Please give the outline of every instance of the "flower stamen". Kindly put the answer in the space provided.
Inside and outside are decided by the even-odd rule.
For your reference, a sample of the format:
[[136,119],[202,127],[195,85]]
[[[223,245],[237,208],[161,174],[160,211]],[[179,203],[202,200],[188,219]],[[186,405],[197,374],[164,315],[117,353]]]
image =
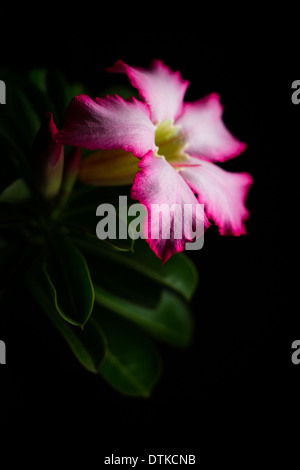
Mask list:
[[179,126],[174,125],[172,120],[168,120],[160,123],[156,128],[155,133],[155,143],[158,148],[157,152],[155,154],[156,157],[164,156],[169,163],[174,162],[183,162],[188,158],[184,151],[185,146],[185,142],[180,130]]

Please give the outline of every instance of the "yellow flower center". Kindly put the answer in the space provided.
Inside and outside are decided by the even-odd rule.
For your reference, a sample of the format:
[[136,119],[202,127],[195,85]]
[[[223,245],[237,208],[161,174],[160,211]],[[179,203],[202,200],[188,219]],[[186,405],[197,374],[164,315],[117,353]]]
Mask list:
[[184,152],[185,143],[183,137],[180,133],[179,126],[174,125],[172,121],[164,121],[158,125],[155,131],[155,143],[158,149],[155,155],[157,157],[164,156],[169,163],[174,162],[182,162],[186,160],[187,156]]

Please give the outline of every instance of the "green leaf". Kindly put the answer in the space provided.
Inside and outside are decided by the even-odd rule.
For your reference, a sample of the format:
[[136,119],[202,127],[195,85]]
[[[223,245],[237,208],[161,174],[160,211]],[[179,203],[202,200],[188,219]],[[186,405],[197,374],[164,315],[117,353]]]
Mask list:
[[32,69],[29,73],[29,81],[35,85],[35,87],[39,89],[42,93],[46,94],[47,92],[47,70],[45,69]]
[[100,325],[104,332],[107,343],[107,352],[103,363],[99,371],[100,375],[112,386],[119,391],[125,394],[132,396],[149,397],[160,376],[162,368],[161,358],[154,344],[141,332],[126,322],[120,320],[111,315],[100,312],[96,309],[93,314],[93,318],[96,323]]
[[97,373],[102,365],[106,352],[106,341],[102,330],[98,324],[91,318],[85,326],[84,330],[79,329],[63,320],[57,311],[53,304],[51,293],[49,290],[49,285],[46,277],[42,272],[35,276],[32,274],[27,277],[27,284],[33,296],[48,316],[54,325],[66,341],[74,355],[85,368],[91,372]]
[[169,288],[141,275],[138,271],[129,270],[128,267],[109,262],[105,259],[100,259],[95,256],[85,254],[88,263],[93,281],[95,293],[95,302],[140,326],[154,337],[175,346],[183,347],[189,344],[192,334],[192,319],[187,302],[178,294]]
[[[20,171],[19,163],[9,143],[6,138],[2,139],[1,130],[0,131],[0,159],[1,163],[0,182],[0,191],[3,191],[5,187],[6,187],[19,177]],[[0,127],[1,125],[1,115],[0,117]]]
[[188,300],[191,299],[196,289],[198,282],[198,273],[195,266],[188,256],[182,253],[175,254],[163,265],[161,265],[161,261],[153,252],[144,240],[138,240],[135,244],[133,259],[134,261],[136,271],[137,270],[180,293],[184,297]]
[[0,223],[19,223],[26,224],[30,219],[34,213],[31,208],[21,204],[12,204],[8,202],[1,201],[0,206]]
[[5,106],[5,114],[10,117],[17,127],[19,136],[15,135],[14,137],[26,152],[30,151],[32,141],[40,125],[40,118],[37,113],[32,104],[31,98],[28,94],[26,89],[27,85],[27,78],[16,73],[11,73],[8,78],[9,82],[9,86],[7,88],[7,103]]
[[31,293],[63,337],[79,362],[89,371],[100,375],[113,387],[120,392],[132,396],[148,397],[151,393],[161,374],[162,368],[161,358],[154,344],[142,333],[123,320],[117,319],[106,312],[96,307],[92,316],[87,323],[83,331],[64,321],[58,313],[53,304],[47,278],[41,273],[31,274],[27,278],[26,283]]
[[84,87],[79,84],[70,84],[62,72],[58,70],[48,70],[46,78],[46,83],[47,89],[49,96],[55,107],[57,111],[57,126],[60,128],[63,124],[66,109],[71,100],[75,95],[84,92]]
[[31,103],[30,99],[26,94],[24,90],[20,88],[16,88],[15,93],[17,102],[18,112],[18,116],[20,127],[22,131],[28,140],[28,145],[31,149],[31,144],[39,128],[41,123],[40,118]]
[[[0,113],[0,138],[4,143],[11,150],[11,154],[15,160],[15,164],[24,164],[26,160],[25,156],[28,151],[28,146],[24,141],[24,137],[21,132],[17,124],[13,118],[7,113]],[[2,156],[3,159],[7,158],[6,156]]]
[[59,234],[53,234],[48,240],[48,251],[44,270],[48,280],[52,294],[53,300],[57,310],[63,318],[71,324],[83,327],[86,323],[90,316],[94,305],[94,291],[87,263],[85,259],[78,249],[66,238]]
[[[97,222],[95,206],[87,206],[63,212],[60,218],[61,223],[73,231],[78,232],[81,234],[86,234],[86,240],[89,240],[91,244],[99,245],[100,244],[108,246],[118,251],[133,251],[134,243],[133,238],[121,239],[109,239],[109,238],[102,240],[96,237],[95,229]],[[117,226],[116,233],[118,233],[119,228],[119,224],[126,224],[126,222],[120,219],[117,219]]]
[[31,75],[29,75],[28,80],[25,84],[24,90],[27,96],[29,97],[31,105],[34,110],[39,118],[40,125],[44,117],[46,112],[52,112],[54,116],[55,123],[57,118],[56,111],[54,105],[50,99],[46,88],[44,88],[43,80],[46,80],[46,75],[43,79],[43,71],[34,70],[37,74],[39,71],[41,75],[40,77]]
[[21,178],[20,178],[16,180],[6,188],[4,190],[0,195],[0,204],[1,202],[12,203],[17,203],[22,202],[27,200],[31,198],[31,193],[29,188],[25,181]]
[[198,275],[197,270],[193,263],[187,256],[182,253],[175,254],[162,266],[161,261],[151,250],[145,240],[136,240],[134,246],[134,252],[121,253],[111,250],[105,249],[99,241],[95,237],[91,237],[78,234],[72,234],[71,237],[75,244],[84,252],[100,258],[105,258],[112,262],[123,266],[141,274],[144,276],[181,294],[185,299],[190,300],[194,294],[198,281]]
[[[12,240],[11,236],[7,242],[1,239],[2,243],[2,247],[0,247],[0,299],[5,296],[13,302],[16,296],[16,290],[19,292],[22,288],[25,279],[29,270],[39,254],[39,250],[24,238],[19,243]],[[9,310],[4,311],[0,307],[1,316],[9,313],[11,309],[11,305],[8,305]]]
[[[154,337],[177,347],[185,347],[190,343],[192,335],[192,319],[190,311],[187,304],[178,295],[167,289],[160,291],[155,303],[155,305],[143,305],[135,300],[129,300],[124,296],[116,295],[114,291],[110,291],[94,283],[95,297],[95,302],[129,320],[142,328]],[[153,293],[149,288],[148,292],[148,296]],[[153,298],[150,302],[153,303]]]

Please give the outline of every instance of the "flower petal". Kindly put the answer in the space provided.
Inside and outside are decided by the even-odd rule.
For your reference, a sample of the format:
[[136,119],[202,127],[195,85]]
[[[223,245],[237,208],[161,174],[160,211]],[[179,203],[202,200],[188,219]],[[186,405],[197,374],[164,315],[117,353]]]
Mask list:
[[90,150],[107,149],[117,149],[121,148],[128,152],[132,152],[137,157],[143,157],[147,151],[151,150],[156,151],[155,140],[155,128],[150,119],[150,111],[147,105],[133,98],[125,100],[116,95],[92,99],[85,95],[78,95],[72,100],[67,109],[65,121],[63,128],[58,134],[57,141],[68,145],[86,148]]
[[159,158],[154,157],[154,154],[150,151],[140,160],[139,165],[140,171],[137,172],[131,191],[131,197],[139,201],[147,209],[148,215],[144,228],[144,234],[148,243],[157,256],[162,259],[163,263],[167,261],[171,255],[184,250],[186,242],[192,241],[195,237],[193,230],[197,230],[197,239],[203,234],[204,230],[209,224],[202,209],[193,193],[183,179],[178,173],[163,157]]
[[239,155],[246,148],[246,144],[239,141],[230,133],[222,120],[223,107],[220,102],[220,97],[215,93],[213,93],[193,103],[185,103],[182,114],[177,121],[176,124],[180,126],[183,135],[186,141],[185,152],[193,156],[199,157],[211,161],[219,161],[221,162]]
[[186,182],[197,195],[199,202],[204,204],[204,209],[207,216],[215,222],[219,229],[221,235],[237,235],[246,234],[246,230],[243,222],[247,219],[249,214],[245,204],[246,197],[250,186],[252,183],[252,177],[246,173],[231,173],[224,170],[215,164],[205,161],[201,161],[197,159],[191,159],[202,163],[200,166],[190,168],[186,167],[180,170],[179,172]]
[[149,69],[145,69],[137,67],[132,67],[119,60],[107,71],[119,73],[126,73],[130,82],[139,92],[141,98],[147,102],[151,109],[152,122],[156,124],[165,120],[176,119],[181,112],[185,93],[188,86],[189,82],[182,79],[179,72],[173,72],[160,61],[155,60]]

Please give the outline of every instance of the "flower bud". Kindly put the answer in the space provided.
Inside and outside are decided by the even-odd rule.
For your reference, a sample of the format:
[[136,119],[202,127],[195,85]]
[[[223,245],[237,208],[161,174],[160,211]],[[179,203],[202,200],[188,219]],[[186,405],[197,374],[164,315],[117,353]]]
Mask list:
[[55,137],[57,133],[57,129],[53,120],[53,116],[50,112],[46,113],[45,117],[33,143],[31,158],[31,162],[35,181],[37,188],[40,193],[45,199],[50,200],[54,198],[59,192],[61,186],[64,162],[64,145],[55,142]]
[[74,147],[71,151],[67,158],[65,158],[64,166],[63,177],[61,188],[59,196],[60,204],[63,205],[66,201],[72,190],[78,176],[80,163],[81,163],[82,149],[79,147]]

